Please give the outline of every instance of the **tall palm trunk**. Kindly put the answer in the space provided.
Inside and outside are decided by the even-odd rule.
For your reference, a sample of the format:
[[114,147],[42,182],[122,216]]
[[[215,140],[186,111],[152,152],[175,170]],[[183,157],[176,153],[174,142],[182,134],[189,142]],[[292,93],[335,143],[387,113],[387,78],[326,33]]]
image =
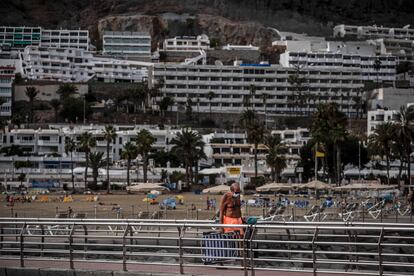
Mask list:
[[143,155],[143,180],[145,184],[147,181],[147,175],[148,163],[148,159],[145,153]]
[[337,178],[338,176],[337,181],[338,185],[342,184],[341,183],[341,148],[339,144],[335,146],[337,147],[336,152],[337,169]]
[[30,100],[30,123],[33,123],[34,111],[34,102],[31,98]]
[[130,172],[131,160],[129,157],[127,160],[127,185],[129,188],[130,184]]
[[390,177],[389,173],[390,165],[389,155],[387,151],[386,155],[387,171],[387,184],[390,184]]
[[71,152],[71,173],[72,187],[72,191],[75,191],[74,174],[74,170],[73,161],[73,152]]
[[85,166],[84,181],[85,189],[89,188],[88,187],[87,176],[88,171],[89,159],[89,152],[85,152],[85,158],[86,158],[85,162]]
[[258,159],[257,154],[258,144],[255,144],[254,147],[254,157],[255,173],[255,177],[257,180],[258,174]]
[[111,191],[109,175],[109,157],[110,143],[111,142],[107,141],[106,150],[106,155],[107,153],[106,160],[106,172],[107,188],[107,193],[109,194]]
[[410,150],[408,151],[407,152],[407,158],[406,156],[407,162],[407,175],[408,179],[409,191],[411,191],[411,185],[410,187],[411,183],[411,159],[410,161],[411,150]]
[[401,177],[403,168],[403,161],[401,157],[399,168],[399,171],[397,179],[398,188],[400,191],[401,186],[400,188]]

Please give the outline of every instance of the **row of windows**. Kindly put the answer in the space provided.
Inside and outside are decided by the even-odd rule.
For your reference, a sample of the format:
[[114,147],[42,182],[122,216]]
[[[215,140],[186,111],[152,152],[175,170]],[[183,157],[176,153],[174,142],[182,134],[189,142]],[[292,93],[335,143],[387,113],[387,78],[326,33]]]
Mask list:
[[[346,101],[351,99],[351,94],[354,95],[353,93],[338,94],[334,92],[329,93],[317,94],[312,93],[311,96],[315,96],[315,100],[320,97],[321,98],[328,98],[332,100],[342,100]],[[194,99],[195,103],[201,99],[208,99],[208,95],[204,94],[189,94],[184,93],[180,94],[176,93],[165,93],[165,96],[168,96],[174,98],[182,97],[186,98],[190,97]],[[230,94],[216,94],[212,99],[213,102],[217,99],[238,99],[247,98],[251,99],[250,95]],[[276,99],[280,100],[293,99],[292,93],[282,95],[267,95],[266,100],[268,101]],[[263,97],[261,95],[257,95],[252,98],[256,101],[263,101]],[[303,96],[308,96],[307,94]]]
[[360,55],[353,56],[349,55],[333,54],[317,54],[299,53],[294,52],[290,53],[291,58],[292,57],[302,57],[309,58],[330,59],[335,59],[354,60],[369,61],[369,60],[373,61],[377,60],[384,61],[396,61],[396,58],[393,56],[386,57],[382,56],[378,57],[374,56],[358,56]]
[[[290,69],[280,70],[268,69],[264,70],[256,69],[243,69],[245,70],[237,69],[225,69],[203,68],[197,68],[163,67],[155,67],[154,69],[156,75],[162,72],[179,72],[202,73],[218,73],[214,75],[227,74],[248,74],[263,75],[267,74],[288,75],[293,75],[297,74],[297,71]],[[349,76],[353,75],[355,76],[359,76],[359,71],[350,72],[346,72],[326,70],[304,70],[299,73],[303,76],[308,75],[321,75],[344,76]]]
[[105,44],[116,43],[120,43],[129,44],[133,43],[138,44],[149,44],[151,43],[151,39],[149,38],[128,38],[122,37],[124,38],[118,38],[104,37],[104,47],[105,45]]
[[12,32],[19,33],[35,33],[39,34],[41,30],[39,29],[41,28],[24,28],[18,27],[14,28],[8,27],[9,28],[1,27],[0,28],[0,33],[6,32],[7,33],[14,33]]
[[[271,83],[276,82],[283,83],[287,83],[290,81],[286,78],[241,78],[233,77],[235,78],[223,77],[212,77],[184,76],[166,76],[166,80],[192,81],[220,82],[262,82]],[[354,83],[357,84],[361,83],[361,80],[353,78],[340,80],[338,79],[328,79],[313,78],[309,79],[304,79],[311,83],[334,83],[339,84],[341,83],[346,84],[350,84]],[[385,72],[381,74],[386,74]]]
[[[167,89],[186,89],[199,90],[197,89],[204,90],[212,90],[214,91],[219,90],[223,90],[250,91],[250,86],[219,86],[197,85],[178,85],[168,84],[164,87]],[[296,90],[293,86],[286,87],[282,87],[268,86],[270,87],[255,86],[256,91],[292,91]],[[328,87],[308,87],[304,86],[299,89],[302,91],[327,91]],[[331,87],[331,89],[335,89],[337,91],[349,91],[353,88],[342,87],[338,85],[335,87]]]
[[104,51],[109,51],[107,52],[114,51],[128,51],[145,52],[150,52],[151,50],[152,49],[148,46],[126,46],[122,45],[116,46],[107,46],[107,44],[104,48]]
[[[233,107],[234,108],[246,107],[248,106],[243,103],[211,103],[211,107],[225,107],[229,108]],[[268,104],[267,103],[266,108],[271,109],[281,109],[285,108],[285,109],[289,108],[290,110],[294,105],[297,109],[299,105],[293,104],[283,103],[279,103],[277,104]],[[319,103],[322,102],[328,101],[332,101],[333,100],[325,99],[319,101],[312,104],[303,104],[300,108],[304,111],[307,109],[315,109],[317,108]],[[337,103],[340,109],[344,110],[349,108],[353,108],[356,109],[356,106],[355,106],[351,104],[344,104],[340,105],[337,101]],[[204,103],[199,103],[198,107],[199,106],[202,107],[210,107],[209,103],[202,102]],[[264,105],[262,104],[254,104],[255,109],[256,108],[260,108],[264,109]],[[178,101],[177,103],[185,107],[186,103],[187,102],[180,102]],[[197,106],[197,105],[192,104],[193,107],[197,107]]]

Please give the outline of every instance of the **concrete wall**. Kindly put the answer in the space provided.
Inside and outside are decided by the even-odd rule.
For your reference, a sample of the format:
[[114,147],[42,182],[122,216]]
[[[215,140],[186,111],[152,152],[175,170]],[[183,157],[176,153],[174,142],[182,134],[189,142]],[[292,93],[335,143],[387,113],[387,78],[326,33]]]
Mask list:
[[[26,87],[35,87],[40,92],[36,99],[40,101],[49,101],[53,99],[59,99],[59,95],[55,92],[59,89],[60,83],[38,83],[34,82],[29,84],[21,84],[15,85],[14,94],[14,101],[29,101],[29,99],[25,93]],[[79,95],[83,95],[88,93],[88,84],[74,84],[78,89]]]

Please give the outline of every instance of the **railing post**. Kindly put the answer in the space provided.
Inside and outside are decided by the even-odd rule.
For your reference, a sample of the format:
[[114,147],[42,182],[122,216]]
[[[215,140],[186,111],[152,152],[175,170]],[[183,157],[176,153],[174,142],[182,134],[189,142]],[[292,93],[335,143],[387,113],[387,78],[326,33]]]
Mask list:
[[184,227],[177,227],[178,231],[178,242],[179,256],[179,260],[180,274],[184,274],[183,259],[183,243],[182,239],[185,231]]
[[45,236],[44,225],[42,224],[40,225],[41,233],[41,245],[40,243],[41,251],[41,256],[45,255],[44,254],[44,246]]
[[251,276],[253,276],[255,275],[254,264],[254,258],[253,243],[253,239],[256,232],[256,227],[257,226],[253,225],[251,235],[249,240],[250,252],[250,260]]
[[73,253],[73,234],[75,230],[75,223],[73,223],[72,228],[69,235],[69,253],[70,269],[74,270]]
[[317,276],[317,267],[316,260],[317,262],[316,253],[316,247],[315,243],[318,237],[319,232],[319,228],[317,227],[316,227],[312,241],[312,255],[313,271],[313,275],[316,276]]
[[87,239],[88,233],[87,226],[85,225],[83,225],[84,233],[85,237],[84,238],[84,259],[87,259],[87,249],[88,237]]
[[4,237],[4,232],[3,225],[1,225],[0,228],[0,249],[4,248],[3,247]]
[[128,223],[127,226],[124,231],[122,240],[123,252],[123,271],[127,271],[127,266],[126,245],[126,237],[130,229],[130,225]]
[[24,267],[24,232],[26,227],[26,223],[24,223],[21,229],[20,234],[20,267]]
[[382,276],[383,274],[383,263],[382,248],[382,244],[384,236],[384,228],[382,228],[380,234],[378,241],[378,258],[379,256],[378,262],[378,266],[379,276]]

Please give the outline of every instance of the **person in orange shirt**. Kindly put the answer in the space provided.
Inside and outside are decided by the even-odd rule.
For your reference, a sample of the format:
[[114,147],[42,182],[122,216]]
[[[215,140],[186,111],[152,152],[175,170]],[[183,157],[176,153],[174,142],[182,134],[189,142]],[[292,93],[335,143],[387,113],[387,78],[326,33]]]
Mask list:
[[[243,224],[241,210],[240,189],[240,185],[237,183],[233,183],[230,187],[230,191],[224,194],[221,200],[219,216],[219,220],[220,224]],[[244,232],[243,228],[226,227],[221,229],[225,233],[230,232],[239,231],[242,236]]]

